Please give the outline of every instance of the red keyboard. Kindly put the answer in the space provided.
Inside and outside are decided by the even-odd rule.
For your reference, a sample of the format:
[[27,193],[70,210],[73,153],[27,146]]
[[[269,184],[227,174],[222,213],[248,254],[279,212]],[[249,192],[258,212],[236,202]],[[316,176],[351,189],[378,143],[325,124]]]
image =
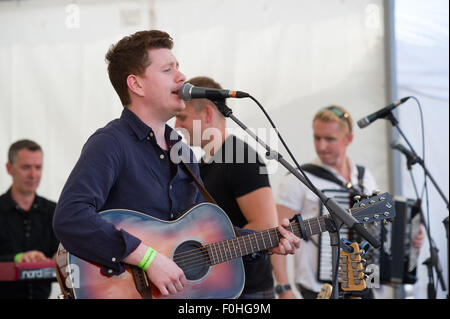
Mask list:
[[48,279],[52,279],[56,280],[56,270],[54,261],[47,262],[24,263],[6,262],[0,262],[0,281],[12,281],[33,280]]

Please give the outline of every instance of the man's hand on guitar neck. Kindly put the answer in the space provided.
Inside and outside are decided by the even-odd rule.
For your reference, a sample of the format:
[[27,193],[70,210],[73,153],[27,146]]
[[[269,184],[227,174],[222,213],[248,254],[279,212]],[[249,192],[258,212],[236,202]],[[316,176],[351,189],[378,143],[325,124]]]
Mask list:
[[290,225],[290,221],[286,218],[282,220],[281,226],[278,227],[278,230],[283,237],[281,238],[278,246],[270,249],[269,248],[269,252],[281,255],[294,254],[296,249],[300,247],[300,239],[292,233],[285,229]]
[[[175,294],[181,291],[187,282],[186,278],[181,268],[173,261],[162,254],[156,252],[156,255],[148,269],[146,271],[149,280],[158,288],[162,295],[166,296],[171,294]],[[129,255],[123,261],[129,264],[138,265],[144,256],[148,247],[142,243]]]

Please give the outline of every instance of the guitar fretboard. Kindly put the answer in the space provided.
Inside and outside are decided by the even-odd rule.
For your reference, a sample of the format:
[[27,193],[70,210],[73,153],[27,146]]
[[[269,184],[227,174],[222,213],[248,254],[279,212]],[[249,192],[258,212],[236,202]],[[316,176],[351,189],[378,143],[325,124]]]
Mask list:
[[[211,265],[219,264],[227,261],[278,246],[279,243],[282,236],[276,227],[262,231],[238,237],[232,239],[210,244],[206,246]],[[305,231],[304,235],[308,238],[316,234],[326,231],[326,224],[325,220],[328,216],[323,216],[310,219],[304,221]],[[304,237],[301,231],[301,227],[297,221],[293,221],[286,229],[290,231],[295,235],[300,238]]]

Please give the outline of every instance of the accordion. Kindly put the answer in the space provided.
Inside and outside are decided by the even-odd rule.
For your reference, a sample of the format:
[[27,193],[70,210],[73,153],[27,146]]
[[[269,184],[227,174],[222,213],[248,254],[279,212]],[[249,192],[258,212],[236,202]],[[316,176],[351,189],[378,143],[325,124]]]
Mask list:
[[[319,236],[318,249],[317,278],[319,282],[324,283],[332,283],[332,252],[330,244],[330,237],[328,232],[322,232]],[[349,191],[345,190],[335,189],[325,189],[321,191],[328,197],[332,198],[345,210],[351,207],[351,201],[352,195]],[[339,238],[343,238],[350,239],[349,229],[344,225],[340,228]],[[324,206],[319,202],[320,208],[320,216],[328,214],[328,212]]]
[[387,234],[387,240],[380,249],[380,283],[414,284],[417,280],[417,265],[419,253],[418,249],[412,246],[412,240],[419,234],[421,217],[420,214],[420,207],[417,207],[414,200],[398,196],[394,196],[395,204],[396,216],[392,222],[390,234]]

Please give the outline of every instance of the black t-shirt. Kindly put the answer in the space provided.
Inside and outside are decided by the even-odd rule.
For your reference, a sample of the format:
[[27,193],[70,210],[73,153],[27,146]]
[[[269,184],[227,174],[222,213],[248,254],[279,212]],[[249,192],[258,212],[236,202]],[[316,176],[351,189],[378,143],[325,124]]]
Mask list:
[[[52,226],[52,221],[56,203],[36,195],[33,203],[29,211],[22,210],[14,201],[11,197],[11,189],[8,192],[0,196],[0,261],[7,262],[14,261],[14,256],[18,253],[34,250],[38,250],[44,253],[47,257],[52,258],[56,251],[59,243],[54,234]],[[32,280],[28,281],[6,282],[0,282],[0,299],[9,298],[17,299],[28,298],[44,299],[49,297],[51,289],[51,281],[47,280]]]
[[[231,134],[225,141],[220,150],[216,152],[211,160],[208,163],[200,162],[200,174],[206,188],[217,203],[227,214],[234,225],[240,227],[245,226],[248,222],[242,213],[235,199],[263,187],[270,186],[268,175],[266,173],[266,167],[259,157],[256,151],[247,144]],[[245,269],[246,281],[243,293],[251,293],[267,289],[273,287],[272,266],[270,262],[270,258],[266,258],[264,261],[255,263],[244,263]]]

